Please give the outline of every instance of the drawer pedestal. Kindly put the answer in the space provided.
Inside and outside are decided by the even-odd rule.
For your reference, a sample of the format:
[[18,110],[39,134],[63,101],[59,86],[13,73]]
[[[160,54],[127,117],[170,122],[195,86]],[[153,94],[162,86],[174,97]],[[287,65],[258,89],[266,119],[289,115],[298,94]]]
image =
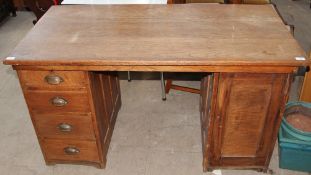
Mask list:
[[291,74],[248,73],[214,73],[203,78],[201,88],[201,115],[202,137],[203,159],[203,165],[204,171],[221,168],[256,169],[266,171],[269,165],[270,160],[276,140],[278,130],[280,126],[282,114],[284,110],[284,105],[287,101],[289,88],[291,80]]
[[73,71],[40,71],[18,70],[19,78],[32,120],[45,160],[47,164],[63,163],[84,164],[90,164],[104,169],[106,162],[106,157],[110,142],[117,114],[121,106],[121,101],[118,75],[114,72],[95,72]]

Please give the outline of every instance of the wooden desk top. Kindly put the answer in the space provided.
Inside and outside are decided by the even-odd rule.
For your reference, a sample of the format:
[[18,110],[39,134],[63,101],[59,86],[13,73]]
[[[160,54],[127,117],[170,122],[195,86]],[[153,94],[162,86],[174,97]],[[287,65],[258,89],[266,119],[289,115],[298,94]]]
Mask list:
[[16,58],[12,60],[4,60],[5,64],[19,65],[54,66],[78,66],[123,65],[127,66],[142,65],[178,65],[182,66],[195,65],[225,65],[229,66],[244,65],[294,66],[305,65],[308,61],[297,61],[294,57],[301,56],[306,57],[303,51],[287,29],[271,5],[232,5],[210,4],[177,4],[174,5],[68,5],[52,7],[19,44],[10,56]]

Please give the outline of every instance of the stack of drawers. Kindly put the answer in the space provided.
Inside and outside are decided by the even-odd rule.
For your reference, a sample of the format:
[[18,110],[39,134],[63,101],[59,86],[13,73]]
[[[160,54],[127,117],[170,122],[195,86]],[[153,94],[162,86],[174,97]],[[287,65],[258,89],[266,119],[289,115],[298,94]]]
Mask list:
[[90,89],[90,83],[87,72],[79,71],[39,71],[19,70],[18,73],[20,81],[29,110],[33,124],[35,128],[40,145],[47,164],[62,163],[86,163],[94,164],[100,167],[105,166],[105,161],[102,155],[101,143],[96,121],[96,115],[94,111],[92,99],[92,93]]

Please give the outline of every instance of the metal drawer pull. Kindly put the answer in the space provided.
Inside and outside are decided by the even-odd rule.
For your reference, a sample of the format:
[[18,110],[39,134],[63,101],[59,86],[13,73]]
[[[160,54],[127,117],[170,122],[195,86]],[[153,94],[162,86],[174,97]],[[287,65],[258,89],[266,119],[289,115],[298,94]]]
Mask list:
[[65,80],[61,79],[63,78],[57,75],[48,75],[45,77],[45,81],[49,84],[53,85],[57,85],[64,81]]
[[72,130],[72,126],[68,124],[64,123],[60,123],[62,124],[59,124],[57,128],[62,132],[71,132]]
[[63,99],[65,98],[59,97],[55,97],[51,99],[51,103],[55,106],[60,107],[64,106],[68,104],[67,100]]
[[66,147],[65,149],[64,147],[64,152],[69,155],[74,155],[79,153],[80,151],[78,148],[74,147]]

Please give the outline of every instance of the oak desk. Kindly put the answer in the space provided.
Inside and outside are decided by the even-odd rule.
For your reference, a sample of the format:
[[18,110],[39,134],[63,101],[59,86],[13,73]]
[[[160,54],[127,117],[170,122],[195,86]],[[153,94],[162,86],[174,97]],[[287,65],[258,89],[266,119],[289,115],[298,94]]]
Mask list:
[[200,105],[202,135],[203,167],[205,171],[215,168],[249,168],[267,170],[272,153],[285,104],[287,100],[292,76],[299,66],[307,65],[309,61],[304,59],[305,55],[271,5],[231,5],[209,4],[184,4],[182,5],[109,5],[95,6],[81,5],[52,7],[40,20],[4,62],[17,70],[22,88],[37,135],[47,164],[62,163],[91,163],[105,168],[107,152],[118,112],[121,105],[119,82],[116,71],[204,72],[206,76],[202,79]]

